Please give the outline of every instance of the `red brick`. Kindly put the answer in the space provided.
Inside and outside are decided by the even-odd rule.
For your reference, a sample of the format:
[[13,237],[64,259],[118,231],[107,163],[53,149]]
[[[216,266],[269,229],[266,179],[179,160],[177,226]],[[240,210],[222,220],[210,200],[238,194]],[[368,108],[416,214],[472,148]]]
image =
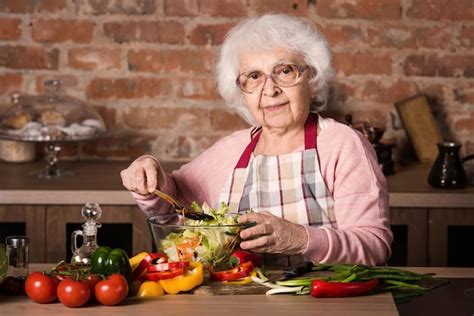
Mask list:
[[244,129],[250,127],[250,125],[242,119],[239,115],[228,112],[229,111],[214,109],[216,110],[211,110],[210,114],[210,118],[211,128],[214,130],[235,130]]
[[381,74],[390,75],[392,72],[391,68],[392,66],[392,60],[389,54],[384,54],[386,53],[379,54],[364,52],[354,53],[356,54],[346,53],[338,53],[334,54],[334,63],[336,71],[340,71],[346,75],[359,74]]
[[474,26],[463,25],[461,31],[460,38],[460,42],[462,46],[470,48],[474,47]]
[[94,22],[85,20],[48,20],[40,19],[33,22],[32,31],[32,37],[34,41],[46,43],[54,43],[71,41],[75,43],[89,43],[92,39],[94,28]]
[[140,42],[157,43],[182,44],[184,39],[184,28],[182,24],[174,21],[128,21],[126,22],[109,22],[104,24],[104,31],[106,35],[114,41],[119,43],[128,42]]
[[405,11],[408,18],[436,20],[444,19],[453,20],[468,20],[472,21],[474,18],[473,0],[457,0],[453,1],[439,0],[413,0],[410,7]]
[[223,0],[219,1],[211,0],[165,0],[164,5],[164,13],[168,16],[201,16],[205,15],[212,16],[235,17],[246,17],[246,7],[243,0]]
[[48,80],[60,80],[61,85],[59,90],[61,95],[62,94],[75,97],[80,97],[82,91],[79,87],[79,83],[78,78],[72,75],[55,73],[54,74],[40,75],[36,75],[36,94],[45,94],[46,92],[44,82]]
[[[136,159],[137,157],[149,152],[149,143],[156,137],[152,136],[142,135],[132,131],[121,131],[104,138],[102,138],[96,141],[90,141],[81,145],[81,152],[82,156],[89,157],[107,159]],[[119,181],[119,175],[117,175],[117,181]]]
[[331,46],[342,45],[340,46],[354,45],[358,45],[363,42],[365,42],[365,38],[361,28],[359,27],[348,26],[344,25],[340,25],[328,24],[319,29],[325,36]]
[[412,82],[399,80],[399,81],[389,84],[379,80],[375,81],[371,80],[367,81],[363,87],[361,95],[364,101],[371,101],[383,103],[392,103],[406,98],[417,93],[418,92],[416,86]]
[[276,13],[282,13],[294,15],[306,16],[308,12],[308,2],[310,1],[304,0],[276,1],[272,0],[250,0],[249,2],[252,13],[259,14],[264,14],[269,12]]
[[56,49],[47,49],[34,47],[16,46],[0,46],[0,67],[4,67],[18,69],[58,69],[59,51]]
[[20,19],[4,18],[0,18],[0,40],[16,40],[20,38],[21,34],[21,28],[20,30],[21,21]]
[[353,97],[355,94],[356,89],[354,85],[350,85],[349,83],[345,83],[338,80],[339,81],[333,83],[330,90],[330,94],[329,96],[330,100],[328,102],[332,104],[332,103],[336,103],[337,104],[346,102],[349,98]]
[[178,79],[176,83],[178,87],[178,96],[180,97],[194,99],[210,100],[211,99],[216,100],[221,98],[217,91],[217,86],[215,81],[213,78],[207,79],[195,78],[190,79]]
[[87,90],[87,97],[94,99],[124,99],[143,98],[147,97],[151,98],[158,97],[170,97],[172,90],[172,86],[170,81],[166,79],[146,78],[131,78],[105,79],[98,78],[92,80],[89,84]]
[[470,104],[474,104],[474,83],[460,82],[463,84],[460,86],[458,86],[453,89],[454,99],[458,102]]
[[474,66],[472,62],[474,56],[462,55],[448,56],[422,55],[415,54],[407,56],[403,64],[404,74],[411,76],[445,77],[474,77]]
[[445,85],[436,83],[431,83],[430,81],[428,82],[417,82],[418,91],[420,91],[427,96],[429,104],[432,100],[434,104],[444,104],[446,103],[446,99],[444,91]]
[[474,131],[474,115],[471,111],[471,113],[470,117],[468,117],[460,118],[455,121],[454,128],[457,133],[462,133],[469,132],[473,133]]
[[212,52],[208,50],[204,50],[200,49],[196,50],[183,49],[177,50],[156,50],[147,49],[136,51],[133,50],[128,53],[128,68],[132,71],[159,72],[176,72],[210,73],[212,65]]
[[5,74],[5,73],[0,75],[0,95],[8,95],[16,91],[19,91],[23,80],[21,75],[19,74]]
[[148,14],[154,14],[156,7],[154,0],[129,0],[125,1],[121,0],[88,0],[78,6],[79,13],[84,14],[93,14],[95,15],[112,14],[143,15]]
[[163,129],[170,129],[176,126],[186,127],[186,130],[193,129],[197,130],[209,127],[209,113],[207,110],[194,108],[165,108],[149,107],[145,108],[141,107],[129,107],[124,110],[122,115],[124,123],[129,127],[143,129],[154,129],[158,128]]
[[0,12],[21,13],[46,12],[57,12],[62,10],[66,8],[66,0],[8,0],[0,1]]
[[74,48],[68,51],[68,59],[70,67],[75,69],[88,70],[102,70],[121,69],[121,53],[120,49],[114,48]]
[[352,0],[318,0],[316,3],[317,14],[322,17],[335,18],[352,18],[375,19],[401,19],[401,5],[400,0],[380,0],[376,1],[372,0],[360,0],[356,1]]
[[225,23],[227,24],[202,25],[196,25],[191,31],[189,37],[191,44],[198,45],[205,45],[209,44],[214,45],[221,45],[227,33],[235,24]]

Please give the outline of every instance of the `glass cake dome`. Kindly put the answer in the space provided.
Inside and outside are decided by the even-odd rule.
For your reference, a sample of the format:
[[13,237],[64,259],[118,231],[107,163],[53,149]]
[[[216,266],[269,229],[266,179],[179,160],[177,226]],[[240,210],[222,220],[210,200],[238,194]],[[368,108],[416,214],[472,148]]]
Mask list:
[[0,116],[0,138],[10,140],[36,142],[56,142],[89,140],[100,136],[105,133],[106,129],[103,121],[99,114],[91,107],[79,100],[72,97],[59,95],[60,81],[56,80],[50,80],[44,82],[46,94],[41,96],[15,95],[12,98],[13,105]]
[[57,167],[58,156],[61,149],[60,143],[85,141],[95,139],[105,135],[106,129],[103,119],[93,108],[78,99],[68,96],[58,94],[61,84],[60,80],[49,80],[44,82],[45,90],[45,95],[36,96],[16,94],[12,96],[12,106],[0,115],[0,139],[14,141],[44,143],[45,145],[47,166],[37,175],[41,178],[52,178],[72,173],[61,170]]

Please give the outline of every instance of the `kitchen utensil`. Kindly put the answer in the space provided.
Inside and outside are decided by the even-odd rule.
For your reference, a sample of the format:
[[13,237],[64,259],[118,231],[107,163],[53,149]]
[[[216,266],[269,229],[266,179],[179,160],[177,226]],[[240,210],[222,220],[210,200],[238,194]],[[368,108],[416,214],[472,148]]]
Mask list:
[[296,265],[288,267],[283,269],[283,274],[280,276],[274,277],[267,280],[264,282],[269,282],[282,281],[297,277],[302,275],[308,272],[312,271],[313,266],[313,262],[309,261],[305,261]]
[[452,189],[465,187],[467,183],[465,171],[462,164],[466,161],[474,159],[474,155],[467,156],[461,159],[459,153],[461,146],[462,145],[454,142],[443,142],[437,144],[439,152],[438,156],[435,161],[428,177],[428,183],[433,186],[439,188]]
[[154,192],[154,194],[162,198],[169,203],[174,207],[176,212],[182,214],[184,217],[195,220],[212,220],[215,218],[212,216],[204,213],[200,213],[190,210],[186,208],[181,204],[173,198],[164,192],[157,189]]

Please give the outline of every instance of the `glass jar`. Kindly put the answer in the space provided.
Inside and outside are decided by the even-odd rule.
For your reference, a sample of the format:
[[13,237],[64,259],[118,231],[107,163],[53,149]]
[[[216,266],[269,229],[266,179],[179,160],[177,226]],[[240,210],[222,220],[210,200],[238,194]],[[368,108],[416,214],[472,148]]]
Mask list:
[[29,259],[28,250],[29,238],[26,236],[20,236],[17,235],[13,236],[6,237],[6,253],[8,264],[7,275],[14,277],[22,277],[26,278],[29,273]]

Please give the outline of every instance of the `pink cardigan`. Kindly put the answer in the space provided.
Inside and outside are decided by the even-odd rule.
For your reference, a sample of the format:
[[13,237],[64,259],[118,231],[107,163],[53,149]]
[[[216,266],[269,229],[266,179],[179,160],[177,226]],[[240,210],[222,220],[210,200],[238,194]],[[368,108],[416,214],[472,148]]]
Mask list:
[[[359,133],[350,128],[331,119],[320,118],[317,147],[322,175],[335,201],[334,208],[338,228],[330,228],[305,226],[309,239],[304,255],[307,259],[318,262],[341,263],[355,263],[373,265],[384,264],[391,254],[390,246],[393,236],[390,228],[388,198],[386,182],[377,162],[374,150],[368,141]],[[165,174],[160,165],[158,185],[163,190],[178,198],[181,202],[197,201],[200,205],[204,202],[216,207],[222,186],[250,140],[250,129],[238,131],[220,140],[192,161],[170,174]],[[170,211],[168,204],[153,195],[143,196],[132,193],[140,208],[149,216]]]

